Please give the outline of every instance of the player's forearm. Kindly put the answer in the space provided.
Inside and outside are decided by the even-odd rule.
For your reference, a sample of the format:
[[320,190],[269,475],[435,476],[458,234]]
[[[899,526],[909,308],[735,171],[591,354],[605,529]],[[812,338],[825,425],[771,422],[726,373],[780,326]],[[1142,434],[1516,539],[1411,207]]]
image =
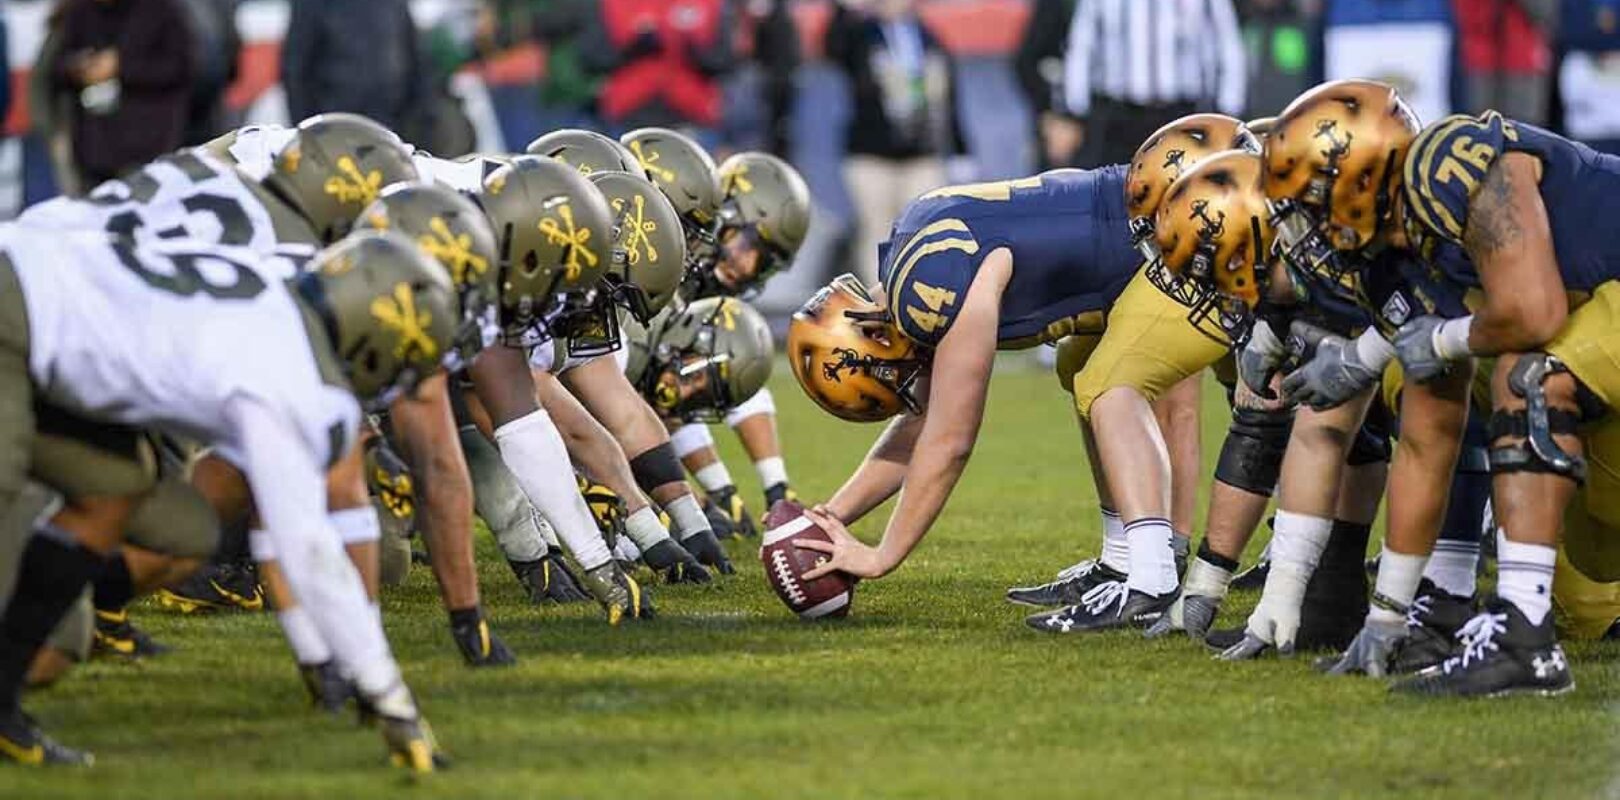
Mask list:
[[905,479],[906,489],[902,495],[878,548],[883,573],[891,572],[901,564],[927,533],[939,515],[966,466],[971,452],[971,442],[948,444],[942,447],[919,448]]
[[923,417],[907,414],[892,420],[870,450],[858,469],[826,504],[835,516],[847,524],[852,524],[894,495],[903,485],[907,471],[907,464],[922,426]]

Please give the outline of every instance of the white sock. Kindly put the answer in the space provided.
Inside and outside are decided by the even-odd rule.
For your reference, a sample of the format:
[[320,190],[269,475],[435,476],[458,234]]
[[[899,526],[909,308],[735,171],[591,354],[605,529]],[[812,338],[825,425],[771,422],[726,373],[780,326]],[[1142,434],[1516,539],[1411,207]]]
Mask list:
[[615,556],[619,559],[628,562],[633,562],[638,561],[641,557],[641,552],[627,535],[626,537],[622,537],[617,540],[613,551]]
[[670,538],[668,533],[651,505],[642,508],[628,516],[625,521],[626,535],[640,551],[646,551],[657,544]]
[[1116,511],[1106,508],[1101,508],[1103,543],[1100,561],[1105,566],[1122,573],[1128,573],[1130,566],[1129,558],[1130,552],[1130,544],[1126,536],[1122,519]]
[[712,449],[715,443],[706,425],[695,423],[688,423],[674,430],[670,435],[670,441],[677,457],[683,459],[695,452],[705,449]]
[[1479,543],[1473,542],[1441,539],[1436,542],[1434,551],[1424,569],[1423,576],[1447,593],[1458,596],[1471,597],[1476,591],[1476,572],[1480,550]]
[[706,531],[712,532],[711,526],[693,495],[687,494],[679,497],[664,506],[669,515],[681,541]]
[[321,635],[314,622],[300,605],[276,611],[277,619],[294,654],[297,663],[302,666],[313,666],[330,661],[333,657],[331,650]]
[[1551,593],[1556,555],[1555,547],[1504,540],[1498,551],[1498,595],[1514,604],[1533,625],[1540,625],[1551,610]]
[[579,490],[563,440],[548,415],[541,409],[496,428],[494,433],[502,458],[533,505],[548,520],[581,567],[588,571],[604,564],[612,557]]
[[762,487],[767,488],[790,482],[783,457],[775,456],[754,461],[754,465]]
[[1390,550],[1386,544],[1381,553],[1372,602],[1369,608],[1368,619],[1392,623],[1404,619],[1404,614],[1380,604],[1380,599],[1402,608],[1409,606],[1415,598],[1429,557],[1418,555],[1403,554]]
[[1162,595],[1175,589],[1178,584],[1171,541],[1173,534],[1168,519],[1154,517],[1144,517],[1124,524],[1125,535],[1129,543],[1129,566],[1127,584],[1128,588],[1156,595]]
[[1304,569],[1306,575],[1313,573],[1331,534],[1333,523],[1332,519],[1278,510],[1275,516],[1274,534],[1268,547],[1270,560],[1274,563],[1287,563]]
[[731,486],[735,483],[724,462],[716,461],[697,470],[694,475],[698,482],[706,492],[712,493]]
[[1232,571],[1211,563],[1195,556],[1189,563],[1184,588],[1185,594],[1219,598],[1224,598],[1228,592],[1229,585],[1233,577]]

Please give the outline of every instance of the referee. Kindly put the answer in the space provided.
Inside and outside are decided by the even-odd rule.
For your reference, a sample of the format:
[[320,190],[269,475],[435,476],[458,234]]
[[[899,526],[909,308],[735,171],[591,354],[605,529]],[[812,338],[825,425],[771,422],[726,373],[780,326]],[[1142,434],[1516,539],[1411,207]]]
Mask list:
[[1159,127],[1189,113],[1213,110],[1241,117],[1246,93],[1245,52],[1232,0],[1078,0],[1072,20],[1064,63],[1064,101],[1083,139],[1077,165],[1087,167],[1128,162],[1139,145]]

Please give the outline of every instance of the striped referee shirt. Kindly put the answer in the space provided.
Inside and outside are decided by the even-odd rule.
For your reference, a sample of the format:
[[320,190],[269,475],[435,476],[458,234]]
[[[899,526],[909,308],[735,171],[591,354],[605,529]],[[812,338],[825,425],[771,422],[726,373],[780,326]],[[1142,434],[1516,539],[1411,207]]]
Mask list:
[[1150,106],[1190,102],[1236,116],[1243,111],[1246,91],[1245,54],[1232,0],[1079,0],[1072,20],[1065,59],[1064,90],[1069,113],[1079,116],[1087,115],[1094,95],[1130,104]]

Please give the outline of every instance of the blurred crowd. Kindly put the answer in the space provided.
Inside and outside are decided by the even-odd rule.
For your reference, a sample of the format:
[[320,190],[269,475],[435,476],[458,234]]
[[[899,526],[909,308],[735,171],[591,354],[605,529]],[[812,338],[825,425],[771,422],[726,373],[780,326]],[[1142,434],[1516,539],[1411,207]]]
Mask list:
[[[612,133],[649,124],[680,128],[718,152],[760,147],[790,158],[805,174],[820,207],[799,280],[807,287],[844,268],[871,276],[873,245],[907,198],[949,181],[1002,178],[1040,168],[1122,162],[1161,123],[1204,108],[1247,117],[1270,115],[1309,84],[1338,77],[1374,77],[1397,85],[1423,118],[1490,108],[1620,151],[1620,0],[460,0],[8,0],[7,8],[54,3],[28,88],[31,128],[47,142],[57,185],[71,192],[180,145],[203,141],[241,123],[249,109],[229,107],[226,92],[238,78],[243,6],[285,7],[278,76],[288,119],[328,110],[361,111],[442,156],[487,149],[499,139],[479,132],[480,105],[527,104],[520,117],[537,130],[578,125]],[[457,77],[510,59],[517,51],[539,60],[530,91],[473,97]],[[974,5],[997,13],[980,18],[1024,26],[1002,37],[1010,48],[963,47],[951,13]],[[797,281],[782,281],[784,298],[798,290]]]

